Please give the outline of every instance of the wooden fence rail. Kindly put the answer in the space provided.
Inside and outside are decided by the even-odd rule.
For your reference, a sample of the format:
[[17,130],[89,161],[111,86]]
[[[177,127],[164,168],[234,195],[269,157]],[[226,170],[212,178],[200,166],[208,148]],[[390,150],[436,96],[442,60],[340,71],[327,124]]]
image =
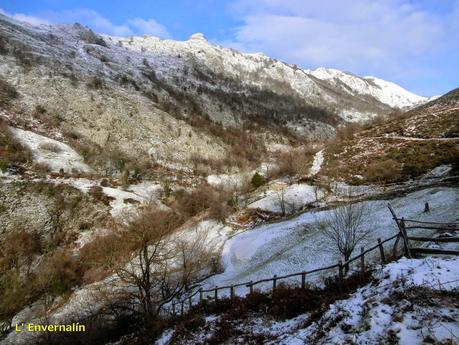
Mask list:
[[235,289],[239,287],[244,287],[248,288],[248,294],[253,294],[255,286],[262,283],[272,282],[272,286],[271,291],[274,292],[277,288],[279,281],[290,278],[301,277],[301,288],[306,289],[306,276],[319,272],[338,269],[338,277],[343,280],[344,276],[344,268],[356,261],[360,262],[359,268],[362,275],[365,273],[365,255],[376,250],[379,251],[380,260],[383,265],[386,261],[386,257],[385,250],[383,245],[388,242],[398,238],[399,234],[393,236],[384,240],[378,239],[377,244],[367,249],[361,247],[359,254],[351,258],[345,262],[340,261],[336,264],[311,270],[294,273],[280,276],[275,275],[271,278],[267,278],[258,280],[223,286],[215,286],[214,288],[206,289],[201,288],[192,293],[184,300],[172,304],[172,314],[176,316],[176,305],[180,305],[180,316],[185,314],[184,305],[188,304],[188,311],[192,308],[194,299],[192,298],[199,294],[199,298],[198,303],[203,302],[205,297],[204,294],[211,294],[206,296],[206,299],[212,299],[212,295],[215,303],[218,303],[219,297],[218,292],[222,290],[229,290],[231,299],[234,299],[235,295]]
[[[428,254],[451,255],[459,255],[459,250],[444,249],[436,248],[412,247],[410,241],[415,242],[453,243],[459,243],[459,237],[451,235],[450,236],[438,237],[416,236],[410,234],[417,230],[428,230],[454,232],[459,231],[459,223],[446,223],[423,221],[414,220],[410,219],[398,218],[390,204],[388,204],[389,209],[392,214],[394,220],[399,228],[400,234],[404,241],[405,255],[410,258],[419,254]],[[415,224],[407,226],[406,223],[410,223]],[[408,235],[407,230],[411,233]]]

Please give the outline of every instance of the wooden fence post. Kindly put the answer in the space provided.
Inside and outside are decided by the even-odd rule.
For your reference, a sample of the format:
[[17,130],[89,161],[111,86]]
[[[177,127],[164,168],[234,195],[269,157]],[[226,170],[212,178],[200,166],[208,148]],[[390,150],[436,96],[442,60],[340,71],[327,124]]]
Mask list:
[[233,299],[234,299],[234,287],[232,284],[230,287],[230,298]]
[[[392,215],[394,220],[396,223],[403,241],[404,246],[405,254],[408,258],[411,258],[411,253],[409,247],[406,231],[404,218],[402,217],[400,221],[400,223],[397,217],[395,212],[390,204],[388,204],[388,207]],[[398,242],[398,237],[394,246],[394,251],[396,250],[396,246]]]
[[273,278],[273,293],[275,292],[277,284],[277,275],[274,275]]
[[364,248],[362,245],[361,250],[361,255],[360,259],[361,263],[361,275],[364,276],[365,272],[365,267],[364,252]]
[[409,244],[407,236],[405,224],[404,218],[403,216],[400,222],[400,231],[401,231],[404,242],[405,249],[405,253],[408,258],[412,258],[409,246]]
[[306,273],[304,272],[302,272],[301,277],[301,288],[304,290],[306,286]]
[[192,308],[192,299],[190,295],[189,300],[189,310],[193,309]]
[[184,303],[185,302],[181,301],[181,316],[183,316],[184,312]]
[[175,303],[172,303],[172,313],[174,317],[176,314],[176,310]]
[[203,300],[203,290],[204,289],[200,288],[199,293],[199,298],[201,304]]
[[339,279],[342,280],[343,280],[344,276],[343,271],[343,264],[341,259],[338,264],[339,266],[338,265],[339,271]]
[[380,238],[377,239],[380,252],[381,263],[384,265],[386,262],[384,250],[384,248],[382,244],[382,242]]
[[217,304],[218,298],[218,286],[216,286],[215,289],[214,298],[215,296],[215,301]]
[[395,240],[394,245],[392,250],[392,254],[393,258],[397,258],[397,250],[398,244],[400,240],[400,233],[399,233]]

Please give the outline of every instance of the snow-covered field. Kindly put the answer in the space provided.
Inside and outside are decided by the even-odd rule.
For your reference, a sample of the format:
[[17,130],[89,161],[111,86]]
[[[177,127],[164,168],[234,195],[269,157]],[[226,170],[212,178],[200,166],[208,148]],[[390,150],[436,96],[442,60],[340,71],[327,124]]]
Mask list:
[[33,132],[16,128],[10,127],[10,129],[13,134],[19,141],[30,149],[32,153],[32,158],[34,162],[48,166],[52,172],[59,172],[61,168],[67,173],[79,172],[88,173],[92,171],[90,167],[84,163],[83,158],[74,150],[70,146],[58,141],[38,134]]
[[281,213],[284,209],[286,214],[290,214],[302,209],[306,205],[313,203],[323,198],[324,194],[321,190],[313,186],[305,184],[295,184],[288,186],[279,186],[279,188],[268,190],[262,198],[248,205],[248,208],[259,209],[266,211]]
[[[225,269],[223,273],[212,277],[203,283],[204,288],[228,285],[271,277],[275,274],[282,275],[309,270],[337,263],[339,258],[335,251],[331,248],[328,238],[316,227],[331,211],[307,212],[289,220],[263,225],[246,232],[237,235],[227,241],[223,249],[222,260]],[[387,200],[363,201],[369,212],[366,222],[371,232],[364,245],[369,246],[375,244],[378,238],[384,239],[392,236],[398,232],[387,207],[389,201],[399,216],[420,220],[430,220],[446,222],[453,222],[459,220],[459,189],[442,187],[426,189],[409,194],[405,197]],[[425,201],[430,203],[431,213],[423,213]],[[236,293],[243,294],[247,293],[247,288],[240,288]],[[260,283],[259,288],[269,287]]]

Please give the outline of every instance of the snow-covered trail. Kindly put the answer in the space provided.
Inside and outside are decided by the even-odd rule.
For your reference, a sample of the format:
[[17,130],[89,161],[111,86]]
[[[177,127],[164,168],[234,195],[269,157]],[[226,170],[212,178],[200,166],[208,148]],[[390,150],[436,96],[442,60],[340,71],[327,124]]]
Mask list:
[[[222,253],[222,261],[225,271],[208,279],[204,283],[204,288],[228,285],[271,277],[275,274],[282,275],[299,272],[334,264],[340,259],[331,247],[328,238],[317,228],[317,224],[327,216],[331,210],[313,212],[306,212],[292,219],[277,223],[263,225],[247,232],[236,235],[225,243]],[[366,225],[372,230],[366,242],[367,246],[376,243],[378,237],[384,239],[397,233],[396,226],[391,217],[386,204],[391,203],[398,215],[413,219],[453,222],[459,218],[459,188],[440,187],[427,189],[411,193],[406,196],[390,200],[381,200],[363,201],[370,210]],[[429,202],[431,213],[423,213],[425,202]]]

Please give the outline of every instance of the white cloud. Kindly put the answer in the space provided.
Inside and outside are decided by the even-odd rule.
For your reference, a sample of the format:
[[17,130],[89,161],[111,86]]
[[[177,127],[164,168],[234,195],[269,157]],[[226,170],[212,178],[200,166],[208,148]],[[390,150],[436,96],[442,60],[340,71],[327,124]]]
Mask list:
[[10,14],[1,9],[0,8],[0,13],[4,15],[8,16],[20,21],[29,23],[33,25],[48,24],[50,24],[50,22],[42,18],[28,15],[22,13]]
[[140,35],[146,34],[151,35],[158,36],[162,38],[170,38],[171,36],[165,26],[152,19],[134,18],[120,24],[115,24],[98,12],[90,9],[82,8],[79,9],[56,12],[49,11],[44,13],[39,17],[22,14],[10,14],[0,9],[1,13],[19,20],[25,21],[35,25],[38,24],[63,23],[71,23],[78,22],[83,24],[100,33],[119,36]]
[[331,0],[310,1],[294,0],[287,1],[275,0],[239,0],[231,6],[232,13],[243,18],[243,24],[234,30],[233,44],[247,51],[262,51],[277,58],[306,67],[316,67],[321,66],[334,67],[364,74],[401,73],[419,60],[424,60],[440,52],[457,47],[457,43],[451,43],[451,37],[459,37],[457,25],[451,16],[440,14],[417,5],[416,2],[405,0],[355,0],[351,1]]
[[165,27],[161,24],[152,19],[147,20],[139,18],[136,18],[128,21],[128,25],[134,29],[145,34],[158,36],[164,38],[170,37],[170,35]]

